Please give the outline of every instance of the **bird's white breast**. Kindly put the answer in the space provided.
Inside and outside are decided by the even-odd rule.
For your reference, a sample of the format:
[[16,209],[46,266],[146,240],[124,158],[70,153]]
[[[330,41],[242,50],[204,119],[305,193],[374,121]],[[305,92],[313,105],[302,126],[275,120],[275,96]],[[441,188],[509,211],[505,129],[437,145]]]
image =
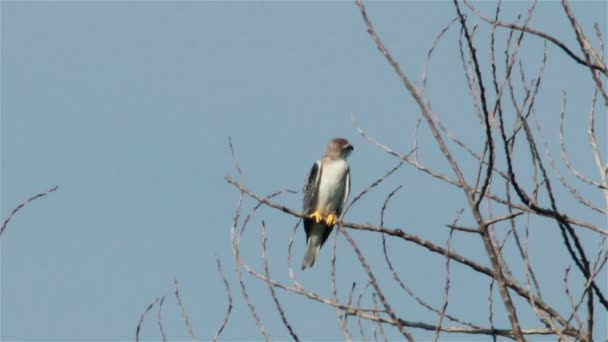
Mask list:
[[344,198],[346,183],[346,174],[348,170],[348,166],[345,160],[341,159],[324,162],[321,172],[321,177],[318,191],[317,208],[321,213],[323,215],[327,215],[330,213],[334,213],[343,202]]

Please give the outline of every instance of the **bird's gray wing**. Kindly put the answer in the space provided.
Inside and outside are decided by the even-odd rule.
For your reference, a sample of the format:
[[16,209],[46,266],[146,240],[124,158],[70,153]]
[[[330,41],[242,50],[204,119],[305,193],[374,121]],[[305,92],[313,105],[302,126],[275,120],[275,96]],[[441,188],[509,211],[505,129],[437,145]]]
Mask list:
[[[317,198],[321,175],[322,170],[320,161],[317,161],[312,167],[310,171],[309,175],[304,186],[304,190],[303,211],[304,215],[309,215],[316,210],[316,206]],[[312,229],[313,225],[316,224],[313,220],[307,217],[304,217],[303,220],[304,229],[306,234],[306,242],[308,245],[308,240],[310,236]]]
[[338,208],[337,209],[336,213],[339,218],[341,218],[342,212],[348,200],[351,185],[350,176],[350,168],[347,168],[344,181],[345,182],[344,187],[344,191],[342,200]]
[[303,191],[304,192],[303,207],[303,211],[305,215],[307,215],[313,212],[315,208],[316,204],[318,189],[320,181],[321,169],[321,162],[317,160],[312,167],[305,183]]

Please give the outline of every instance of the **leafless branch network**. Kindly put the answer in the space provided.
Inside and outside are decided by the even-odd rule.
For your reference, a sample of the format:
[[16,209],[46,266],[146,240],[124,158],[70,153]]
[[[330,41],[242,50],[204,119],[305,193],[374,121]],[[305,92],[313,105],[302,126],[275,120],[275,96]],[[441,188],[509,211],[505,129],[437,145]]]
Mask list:
[[[327,292],[310,289],[293,270],[294,241],[304,213],[280,202],[279,196],[293,191],[276,191],[265,197],[246,184],[231,139],[229,145],[238,179],[227,175],[224,179],[237,190],[239,195],[230,230],[235,274],[248,310],[263,339],[272,340],[266,316],[259,303],[260,297],[251,295],[251,281],[261,281],[269,290],[273,306],[291,339],[307,339],[297,321],[288,320],[289,307],[283,295],[296,296],[336,312],[336,323],[345,340],[376,340],[434,338],[435,342],[451,334],[485,335],[495,340],[502,337],[522,342],[538,334],[559,340],[593,341],[598,338],[597,322],[605,322],[608,305],[603,281],[608,260],[606,217],[608,201],[608,167],[602,145],[607,133],[599,128],[598,99],[608,100],[604,86],[608,72],[604,59],[604,38],[597,23],[593,29],[600,49],[594,47],[567,0],[560,3],[582,51],[578,55],[559,38],[532,28],[538,5],[533,0],[512,23],[504,19],[506,5],[499,0],[491,17],[484,14],[467,0],[453,0],[454,19],[441,25],[424,61],[421,84],[408,75],[377,32],[363,0],[356,0],[363,24],[373,43],[416,106],[407,110],[412,116],[411,146],[395,148],[368,134],[351,113],[352,126],[365,142],[395,160],[393,165],[377,172],[378,178],[352,197],[343,214],[363,209],[372,195],[384,194],[377,224],[341,220],[333,233],[329,272]],[[578,141],[587,141],[586,159],[598,170],[596,176],[576,163],[583,156],[574,153],[567,135],[581,134],[565,122],[569,102],[577,100],[565,90],[546,90],[546,72],[555,66],[550,54],[566,53],[575,68],[590,70],[587,87],[589,91],[588,124]],[[402,208],[398,191],[409,188],[408,179],[398,179],[400,185],[386,192],[383,185],[397,178],[402,167],[449,190],[458,189],[459,203],[439,203],[432,211],[451,212],[449,219],[437,226],[411,222],[402,214],[397,223],[387,221],[388,208]],[[455,64],[463,70],[462,86],[469,108],[456,113],[458,119],[470,123],[470,132],[458,134],[458,128],[449,125],[432,95],[434,60],[450,38],[461,57]],[[267,246],[276,228],[270,223],[273,215],[294,219],[285,254],[287,268],[281,271],[271,263]],[[246,229],[259,208],[268,207],[260,226],[263,269],[258,271],[240,243],[251,238]],[[416,288],[412,274],[438,261],[441,287],[432,297]],[[456,279],[464,278],[484,290],[474,294],[484,317],[459,308]],[[223,332],[232,311],[231,289],[217,261],[228,295],[228,310],[214,340]],[[538,249],[553,253],[557,267],[543,268]],[[421,259],[404,272],[403,250],[414,252]],[[556,279],[564,288],[561,298],[546,289],[555,287]],[[546,98],[552,98],[562,111],[546,110]],[[473,255],[460,244],[461,238],[481,253]],[[346,271],[339,267],[347,256],[353,268]],[[443,161],[441,168],[427,157],[432,153]],[[369,247],[375,236],[382,245]],[[419,312],[432,316],[419,321]],[[190,337],[195,339],[185,314]],[[419,139],[423,131],[431,140]],[[156,301],[142,315],[139,325]],[[340,254],[344,249],[352,253],[348,256]],[[430,233],[441,232],[440,240]],[[553,156],[560,152],[561,161]]]

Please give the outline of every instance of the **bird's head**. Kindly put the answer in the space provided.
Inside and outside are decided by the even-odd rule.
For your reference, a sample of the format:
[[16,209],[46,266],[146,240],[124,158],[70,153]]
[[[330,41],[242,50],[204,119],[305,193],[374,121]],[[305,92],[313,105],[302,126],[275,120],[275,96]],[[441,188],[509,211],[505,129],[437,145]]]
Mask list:
[[347,140],[343,138],[333,138],[328,145],[326,155],[332,159],[346,159],[354,149],[353,145]]

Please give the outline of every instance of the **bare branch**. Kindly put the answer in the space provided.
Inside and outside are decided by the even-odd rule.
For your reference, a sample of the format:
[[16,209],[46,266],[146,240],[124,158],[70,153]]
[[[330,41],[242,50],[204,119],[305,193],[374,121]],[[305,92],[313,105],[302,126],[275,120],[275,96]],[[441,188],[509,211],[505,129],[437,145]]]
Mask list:
[[147,314],[154,306],[159,300],[159,298],[156,298],[153,302],[149,304],[145,311],[144,311],[140,317],[140,319],[136,328],[136,342],[140,341],[139,340],[139,337],[143,323],[144,323],[145,317]]
[[228,305],[226,313],[222,322],[220,326],[214,336],[213,341],[217,340],[223,331],[229,320],[232,311],[233,305],[232,306],[233,300],[230,285],[222,269],[220,260],[216,257],[217,270],[221,277],[223,281],[224,287],[225,287],[228,299]]
[[[282,321],[285,326],[288,330],[291,337],[297,342],[301,340],[298,337],[286,317],[286,315],[282,306],[280,303],[272,285],[268,282],[268,287],[278,312],[279,312]],[[266,249],[267,238],[265,222],[262,219],[261,223],[262,227],[262,256],[264,264],[264,269],[266,277],[270,279],[270,274],[268,265],[267,248]]]
[[[427,90],[428,88],[428,69],[430,62],[432,54],[441,39],[444,35],[455,22],[459,20],[459,17],[455,17],[442,29],[435,39],[430,49],[428,50],[423,70],[423,86],[425,90],[425,93],[429,94]],[[426,105],[430,105],[429,101]]]
[[[444,291],[444,295],[443,304],[438,324],[438,328],[435,334],[434,341],[437,342],[439,339],[441,329],[444,317],[445,317],[449,301],[450,277],[450,258],[446,256],[446,277]],[[454,230],[451,228],[447,242],[447,247],[446,252],[449,252],[451,248],[451,243],[453,235]],[[453,224],[455,225],[457,222],[464,209],[462,209],[457,213],[457,217],[454,219]]]
[[583,182],[601,189],[605,191],[608,190],[608,186],[596,182],[590,179],[578,171],[574,167],[568,157],[568,154],[566,150],[565,135],[565,116],[567,101],[567,95],[565,91],[562,91],[562,107],[560,115],[560,139],[561,155],[562,159],[566,165],[570,172]]
[[[441,327],[441,332],[454,333],[461,333],[475,335],[488,335],[495,336],[495,335],[513,338],[513,331],[510,329],[497,329],[483,328],[479,329],[459,327]],[[378,315],[366,313],[359,313],[359,317],[372,321],[376,321],[395,326],[399,323],[405,326],[429,331],[433,331],[437,330],[437,326],[420,322],[416,322],[401,320],[397,322],[385,317]],[[532,328],[528,329],[522,329],[522,334],[527,335],[555,335],[554,331],[550,329],[536,328]]]
[[176,277],[174,277],[174,293],[184,321],[186,327],[189,335],[192,341],[195,342],[197,340],[192,329],[192,324],[191,326],[190,320],[184,305],[183,304],[181,297],[179,293],[179,289],[178,282]]
[[[448,252],[445,248],[436,245],[415,235],[409,234],[401,229],[396,229],[376,226],[369,224],[362,224],[346,222],[341,222],[342,227],[346,227],[354,229],[375,232],[379,232],[390,236],[394,236],[413,243],[435,253],[442,255],[446,255],[455,261],[467,266],[475,271],[493,278],[495,275],[491,269],[452,251]],[[506,279],[506,285],[522,297],[527,300],[532,296],[539,308],[545,311],[563,325],[566,321],[556,310],[552,308],[541,299],[530,293],[522,287],[513,279]],[[255,200],[268,206],[299,218],[303,217],[302,213],[282,205],[273,202],[254,193],[243,185],[228,176],[224,176],[227,181]]]
[[[585,61],[591,73],[592,77],[596,84],[597,88],[603,96],[606,106],[608,106],[608,95],[605,90],[599,75],[593,68],[591,59],[593,59],[595,63],[604,63],[597,55],[577,21],[567,0],[562,0],[561,2],[567,16],[571,23],[571,25],[574,30],[581,49],[585,57]],[[602,71],[606,77],[608,75],[605,66]]]
[[[241,288],[241,292],[248,306],[250,312],[256,323],[256,325],[264,337],[266,341],[270,341],[270,336],[268,335],[255,310],[255,308],[249,298],[245,283],[244,283],[241,270],[240,247],[239,245],[240,241],[240,236],[245,228],[250,216],[245,218],[240,234],[237,230],[241,213],[244,195],[244,191],[241,189],[238,202],[233,219],[231,230],[232,249],[237,277]],[[236,164],[236,159],[234,155],[234,151],[231,144],[231,151]]]
[[163,342],[167,342],[167,337],[164,330],[164,326],[162,320],[162,310],[164,302],[166,296],[162,296],[159,302],[158,310],[157,315],[157,321],[162,340]]
[[485,16],[473,6],[468,0],[464,0],[464,3],[482,20],[494,26],[499,26],[532,34],[547,40],[554,44],[564,51],[569,56],[577,62],[577,63],[600,71],[606,75],[608,75],[608,70],[605,65],[590,64],[578,56],[562,42],[556,38],[548,34],[531,28],[526,26],[521,26],[514,24],[497,21]]
[[[397,320],[397,318],[389,303],[385,297],[368,263],[355,242],[350,235],[346,230],[341,230],[342,233],[345,237],[357,255],[360,262],[367,274],[369,278],[370,282],[374,288],[377,295],[385,309],[387,313],[393,320],[397,321],[397,326],[399,330],[406,339],[411,342],[414,341],[413,337],[407,329],[401,324]],[[342,225],[340,224],[340,230],[342,227]]]
[[[337,291],[336,271],[337,249],[337,242],[339,233],[339,229],[334,235],[332,239],[332,247],[331,270],[331,274],[330,279],[333,299],[337,302],[339,302],[339,297]],[[348,329],[346,322],[346,316],[342,314],[341,310],[338,308],[336,308],[336,314],[338,323],[346,341],[352,341],[352,337]]]
[[31,202],[39,198],[47,195],[52,192],[56,191],[58,188],[58,186],[54,186],[48,190],[30,197],[24,202],[20,204],[15,208],[12,211],[7,218],[3,223],[0,229],[0,235],[1,237],[6,228],[8,224],[16,213],[25,206],[29,204]]

